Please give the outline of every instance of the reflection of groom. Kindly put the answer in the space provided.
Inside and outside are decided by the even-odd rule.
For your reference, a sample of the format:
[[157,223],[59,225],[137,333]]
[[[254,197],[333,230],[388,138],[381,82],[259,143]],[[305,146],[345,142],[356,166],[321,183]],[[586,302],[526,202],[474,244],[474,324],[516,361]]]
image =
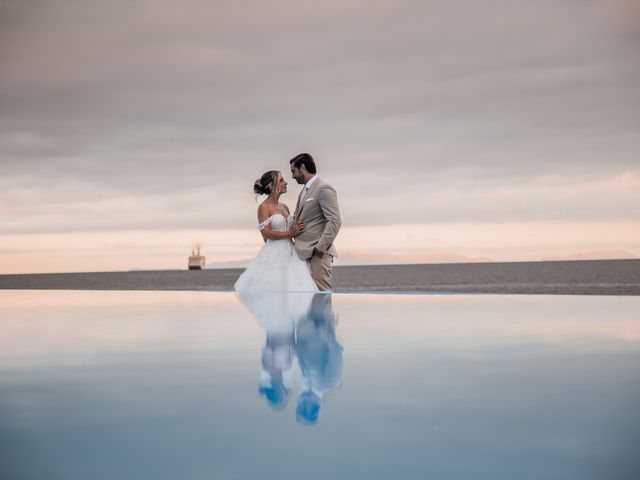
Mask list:
[[325,291],[332,289],[332,263],[337,254],[333,244],[341,225],[341,218],[335,189],[317,176],[315,163],[311,155],[307,153],[302,153],[290,160],[290,165],[292,176],[298,183],[304,185],[299,197],[295,212],[296,221],[303,221],[305,226],[302,232],[295,237],[295,249],[300,259],[308,261],[312,277],[320,290]]
[[317,422],[321,412],[324,396],[328,393],[340,387],[342,383],[343,359],[343,350],[336,337],[335,326],[335,317],[332,302],[331,294],[320,293],[313,296],[308,314],[299,321],[296,327],[296,340],[295,347],[302,376],[302,388],[298,396],[296,412],[298,420],[304,423],[312,424]]

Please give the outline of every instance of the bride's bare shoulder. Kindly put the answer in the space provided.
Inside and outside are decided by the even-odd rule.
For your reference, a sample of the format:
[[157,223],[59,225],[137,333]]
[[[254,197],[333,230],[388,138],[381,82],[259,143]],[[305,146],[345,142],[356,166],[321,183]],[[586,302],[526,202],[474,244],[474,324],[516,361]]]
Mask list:
[[271,209],[270,205],[269,205],[264,202],[262,202],[258,207],[257,211],[257,215],[260,222],[264,221],[265,220],[272,215]]

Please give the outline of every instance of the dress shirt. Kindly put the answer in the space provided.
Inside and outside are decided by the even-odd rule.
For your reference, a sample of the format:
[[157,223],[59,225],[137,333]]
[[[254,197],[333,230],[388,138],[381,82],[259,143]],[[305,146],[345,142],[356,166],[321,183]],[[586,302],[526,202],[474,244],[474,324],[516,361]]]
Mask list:
[[303,188],[303,189],[300,202],[301,206],[306,199],[307,194],[310,187],[317,178],[317,175],[315,175],[309,179],[305,184]]

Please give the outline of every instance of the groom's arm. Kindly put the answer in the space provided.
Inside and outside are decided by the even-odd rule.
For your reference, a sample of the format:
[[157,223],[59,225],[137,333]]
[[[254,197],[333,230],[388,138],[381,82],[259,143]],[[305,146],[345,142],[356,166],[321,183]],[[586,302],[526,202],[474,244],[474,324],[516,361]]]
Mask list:
[[325,185],[320,191],[318,195],[318,200],[320,208],[327,222],[318,242],[315,248],[320,252],[325,254],[334,242],[341,226],[341,219],[336,190],[329,185]]

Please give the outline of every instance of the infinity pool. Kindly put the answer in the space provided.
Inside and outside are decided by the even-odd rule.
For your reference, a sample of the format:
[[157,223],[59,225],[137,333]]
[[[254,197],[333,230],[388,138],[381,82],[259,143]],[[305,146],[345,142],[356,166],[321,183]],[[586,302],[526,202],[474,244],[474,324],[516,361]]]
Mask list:
[[229,293],[193,292],[0,291],[0,478],[5,479],[333,479],[338,478],[483,479],[640,479],[640,297],[433,295],[330,295],[280,294],[241,298]]

